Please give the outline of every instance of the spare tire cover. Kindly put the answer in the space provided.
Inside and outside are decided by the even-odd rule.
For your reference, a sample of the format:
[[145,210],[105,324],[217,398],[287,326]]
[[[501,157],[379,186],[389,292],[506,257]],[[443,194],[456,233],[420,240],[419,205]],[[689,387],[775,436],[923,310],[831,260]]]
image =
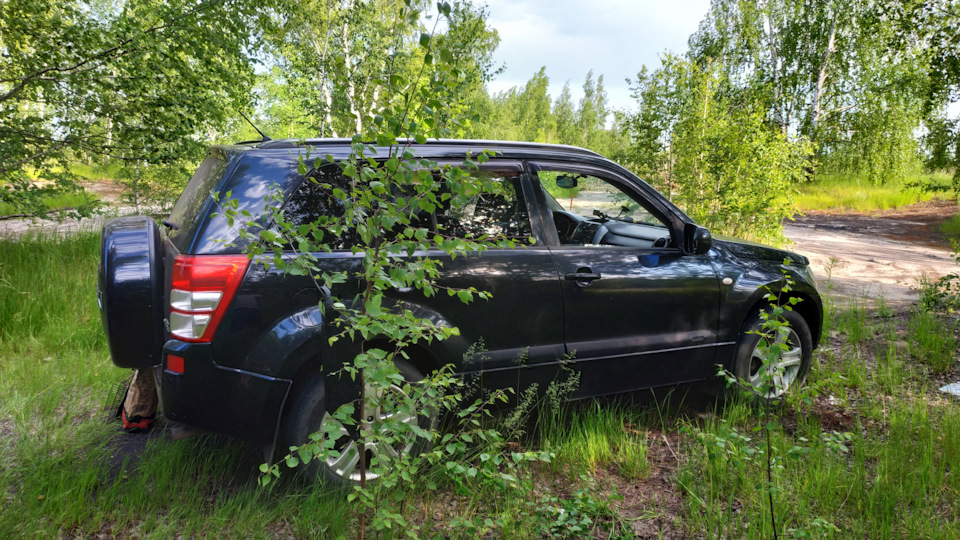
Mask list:
[[106,222],[102,230],[98,276],[98,300],[102,321],[114,363],[119,367],[143,369],[160,364],[164,332],[163,327],[162,283],[164,278],[159,231],[156,221],[148,217],[137,216],[112,219]]

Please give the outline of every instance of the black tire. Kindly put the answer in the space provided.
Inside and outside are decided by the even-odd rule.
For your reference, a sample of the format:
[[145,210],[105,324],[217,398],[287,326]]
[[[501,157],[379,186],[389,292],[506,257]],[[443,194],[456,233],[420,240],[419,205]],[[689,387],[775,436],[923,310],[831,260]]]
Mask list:
[[[788,323],[789,329],[787,340],[788,350],[781,355],[781,375],[776,388],[771,389],[766,395],[761,395],[758,386],[758,377],[762,364],[762,356],[759,347],[761,342],[764,320],[759,311],[751,315],[742,326],[733,362],[733,373],[745,388],[753,390],[757,398],[770,401],[777,400],[787,393],[802,386],[809,372],[812,360],[813,345],[811,332],[805,319],[795,311],[783,311],[782,317]],[[738,390],[736,386],[731,386],[727,393],[734,393]]]
[[[287,454],[290,446],[298,446],[308,441],[311,434],[321,431],[325,421],[330,421],[325,402],[324,375],[318,371],[309,375],[299,386],[292,398],[281,431],[277,457],[281,458]],[[338,470],[336,460],[323,461],[318,458],[307,464],[302,464],[299,468],[302,475],[309,479],[319,479],[334,487],[344,488],[359,484],[359,472],[345,475],[343,466]],[[425,375],[405,361],[397,360],[396,365],[401,374],[407,382],[415,383],[423,380]],[[436,414],[433,410],[430,414],[420,413],[416,419],[419,426],[427,431],[436,427]],[[416,455],[428,449],[429,441],[418,439],[400,450]],[[342,440],[338,442],[338,448],[346,458],[348,449],[353,447],[353,439],[345,434]],[[368,463],[376,448],[367,448]],[[367,482],[376,481],[376,476],[367,473]]]

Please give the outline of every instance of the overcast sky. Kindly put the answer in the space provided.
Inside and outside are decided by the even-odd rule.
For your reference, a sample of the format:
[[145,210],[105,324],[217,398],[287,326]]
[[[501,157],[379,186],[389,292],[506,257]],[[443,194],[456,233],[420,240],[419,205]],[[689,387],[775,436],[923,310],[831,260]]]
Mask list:
[[687,39],[697,28],[709,8],[709,0],[486,0],[489,10],[489,24],[498,31],[501,40],[494,59],[505,65],[506,70],[488,85],[492,92],[498,92],[526,83],[543,65],[550,80],[549,93],[554,100],[558,97],[564,83],[569,80],[575,104],[582,96],[582,88],[587,72],[592,69],[595,77],[603,75],[609,103],[613,108],[632,108],[632,101],[625,78],[633,78],[643,65],[653,68],[659,66],[659,55],[666,51],[681,53],[687,51]]

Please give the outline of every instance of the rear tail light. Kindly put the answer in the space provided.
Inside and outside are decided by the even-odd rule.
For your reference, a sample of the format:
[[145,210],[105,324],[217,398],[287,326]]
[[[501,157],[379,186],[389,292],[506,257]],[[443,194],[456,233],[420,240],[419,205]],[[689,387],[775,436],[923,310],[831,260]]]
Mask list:
[[180,255],[175,258],[172,274],[170,297],[170,332],[173,337],[190,342],[209,342],[216,330],[240,283],[249,264],[249,259],[244,255],[215,255],[200,256]]

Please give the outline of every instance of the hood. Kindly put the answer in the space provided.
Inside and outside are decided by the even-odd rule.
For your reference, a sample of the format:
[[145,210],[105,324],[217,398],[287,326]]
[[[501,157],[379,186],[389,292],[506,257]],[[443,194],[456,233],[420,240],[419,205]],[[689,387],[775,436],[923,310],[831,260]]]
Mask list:
[[789,259],[795,263],[805,265],[809,265],[809,258],[793,252],[772,247],[761,244],[740,239],[721,235],[714,235],[714,246],[718,245],[725,249],[730,253],[739,258],[765,260],[781,262],[785,259]]

